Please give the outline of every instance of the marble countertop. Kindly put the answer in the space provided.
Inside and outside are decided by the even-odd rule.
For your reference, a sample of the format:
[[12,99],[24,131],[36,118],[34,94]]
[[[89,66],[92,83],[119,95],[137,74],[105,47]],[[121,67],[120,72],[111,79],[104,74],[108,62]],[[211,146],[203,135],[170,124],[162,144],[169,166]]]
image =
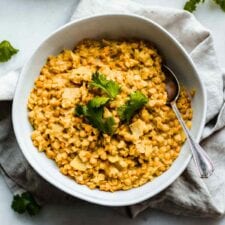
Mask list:
[[[138,218],[132,220],[121,215],[109,208],[86,203],[69,205],[51,205],[45,206],[39,215],[32,217],[25,215],[20,215],[11,210],[10,206],[12,199],[12,195],[5,184],[2,177],[0,175],[0,223],[6,225],[54,225],[70,225],[74,224],[79,225],[92,224],[101,225],[99,224],[144,225],[150,224],[159,225],[176,225],[180,224],[187,225],[191,224],[196,225],[204,224],[205,225],[225,225],[225,218],[215,219],[204,219],[176,216],[154,210],[142,213]],[[38,45],[42,39],[52,31],[68,21],[78,1],[77,0],[8,0],[0,0],[0,41],[5,39],[10,40],[13,45],[21,50],[10,64],[6,63],[0,66],[0,76],[9,70],[19,68],[24,61],[28,59],[31,54]],[[194,13],[198,20],[211,31],[215,42],[215,49],[217,53],[220,64],[224,69],[225,55],[225,13],[216,6],[212,0],[208,0],[204,5],[199,5],[197,12]],[[183,7],[185,0],[135,0],[147,4],[157,6],[177,8],[181,9]]]

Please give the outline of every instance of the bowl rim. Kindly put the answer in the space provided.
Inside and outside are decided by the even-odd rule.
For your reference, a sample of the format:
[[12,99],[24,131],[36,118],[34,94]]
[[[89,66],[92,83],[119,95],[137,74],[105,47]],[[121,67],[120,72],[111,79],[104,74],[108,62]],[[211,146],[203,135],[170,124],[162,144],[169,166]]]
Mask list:
[[45,180],[60,190],[74,197],[93,203],[106,206],[126,206],[138,203],[147,199],[151,198],[157,194],[162,191],[175,181],[185,169],[190,161],[192,154],[190,153],[179,170],[175,171],[174,175],[165,181],[163,185],[155,191],[150,194],[147,193],[141,197],[137,198],[133,200],[129,200],[117,202],[111,202],[104,199],[99,198],[84,194],[80,192],[76,192],[76,196],[71,190],[71,189],[61,183],[54,178],[48,176],[48,174],[42,168],[35,164],[31,156],[28,152],[23,149],[26,148],[23,143],[23,139],[20,130],[20,126],[17,122],[17,107],[19,104],[18,94],[23,84],[20,78],[25,76],[27,70],[32,62],[32,60],[36,53],[47,40],[62,30],[82,21],[87,21],[91,19],[99,18],[103,17],[132,17],[150,23],[158,29],[162,31],[167,37],[173,41],[180,50],[192,67],[195,73],[196,78],[199,82],[202,92],[203,99],[202,103],[204,107],[203,112],[201,123],[200,123],[198,132],[196,136],[196,140],[199,141],[205,124],[206,116],[207,103],[206,98],[206,90],[200,77],[197,71],[193,61],[187,52],[184,48],[167,30],[157,23],[150,19],[136,14],[130,13],[112,13],[108,14],[99,14],[92,16],[83,17],[70,22],[60,27],[52,32],[44,38],[26,62],[23,67],[17,81],[15,93],[14,94],[12,110],[12,119],[14,132],[20,148],[23,154],[31,167]]

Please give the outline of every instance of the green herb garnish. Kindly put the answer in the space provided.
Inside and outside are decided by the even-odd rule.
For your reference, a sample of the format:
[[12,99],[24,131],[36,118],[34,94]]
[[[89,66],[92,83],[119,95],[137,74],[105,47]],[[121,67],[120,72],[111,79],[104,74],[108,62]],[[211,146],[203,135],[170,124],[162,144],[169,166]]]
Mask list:
[[212,0],[218,5],[219,5],[222,10],[225,11],[225,0]]
[[95,97],[91,100],[90,100],[88,104],[90,106],[88,107],[94,108],[98,108],[107,104],[110,99],[111,98],[105,97],[101,97],[97,96]]
[[15,195],[13,199],[12,205],[11,206],[13,210],[21,214],[25,212],[28,212],[31,216],[35,215],[39,212],[41,208],[37,203],[33,197],[29,192],[25,192],[20,195]]
[[[190,12],[192,12],[196,10],[198,4],[203,3],[206,1],[204,0],[189,0],[185,3],[184,8],[184,9]],[[212,0],[218,5],[219,5],[222,10],[225,11],[225,0]]]
[[203,4],[204,0],[190,0],[186,2],[184,6],[184,9],[190,12],[191,12],[195,11],[198,4],[202,2]]
[[98,97],[95,97],[86,104],[88,105],[78,105],[75,110],[75,114],[78,116],[84,116],[91,125],[96,128],[101,132],[106,133],[112,135],[114,131],[114,128],[115,122],[113,117],[109,117],[104,119],[103,116],[104,109],[105,103],[106,105],[109,100],[110,99],[106,97],[102,97],[96,96]]
[[7,41],[5,40],[1,42],[0,45],[0,62],[4,62],[8,61],[11,57],[19,51],[18,49],[13,48],[13,46]]
[[118,108],[118,113],[121,121],[126,121],[124,122],[129,123],[130,119],[134,116],[134,114],[138,111],[148,102],[148,98],[145,95],[138,91],[131,93],[129,100],[126,103],[126,104]]
[[92,75],[92,79],[91,86],[93,86],[101,89],[111,98],[115,98],[116,96],[120,91],[120,86],[115,82],[111,80],[107,80],[105,75],[102,74],[98,72],[96,72]]

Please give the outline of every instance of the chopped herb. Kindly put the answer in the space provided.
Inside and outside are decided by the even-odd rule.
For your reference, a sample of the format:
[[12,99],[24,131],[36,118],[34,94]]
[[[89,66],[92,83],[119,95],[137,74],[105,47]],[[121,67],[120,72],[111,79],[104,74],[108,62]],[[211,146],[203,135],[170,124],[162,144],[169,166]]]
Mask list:
[[114,128],[115,122],[113,117],[109,117],[104,119],[103,116],[104,109],[105,103],[106,105],[109,100],[110,99],[106,97],[102,97],[96,96],[98,97],[95,97],[86,104],[88,105],[78,105],[75,110],[75,114],[78,116],[82,116],[83,115],[92,126],[96,128],[101,132],[106,133],[112,135],[114,131]]
[[0,62],[4,62],[8,61],[11,57],[19,51],[18,49],[13,48],[13,46],[7,41],[5,40],[1,42],[0,45]]
[[81,105],[77,105],[77,107],[75,109],[75,113],[77,116],[86,115],[87,111],[87,106]]
[[225,0],[212,0],[218,5],[219,5],[222,10],[225,11]]
[[88,103],[91,108],[98,108],[102,106],[106,105],[106,103],[111,99],[107,97],[101,97],[97,96],[95,97]]
[[91,86],[93,86],[101,89],[111,98],[115,98],[116,96],[120,91],[120,87],[117,83],[112,80],[107,80],[105,76],[105,75],[98,73],[100,72],[96,72],[92,75],[92,79]]
[[104,133],[106,133],[112,135],[114,133],[114,129],[115,121],[113,117],[109,117],[105,119],[104,126],[104,130],[103,128]]
[[130,119],[134,116],[134,114],[142,108],[148,101],[148,99],[145,95],[138,91],[131,93],[129,100],[126,103],[126,104],[118,108],[118,113],[121,120],[122,121],[126,121],[124,122],[129,123]]
[[28,214],[32,216],[37,214],[40,210],[41,208],[36,202],[32,195],[28,192],[25,192],[20,195],[15,195],[13,199],[12,205],[11,206],[13,210],[21,214],[27,212],[28,212]]
[[198,4],[202,2],[204,2],[204,0],[190,0],[186,2],[184,6],[184,9],[190,12],[191,12],[195,11]]
[[[190,12],[192,12],[196,10],[198,4],[203,3],[206,1],[204,0],[189,0],[185,3],[184,8],[184,9]],[[212,0],[218,5],[219,5],[222,10],[225,11],[225,0]]]

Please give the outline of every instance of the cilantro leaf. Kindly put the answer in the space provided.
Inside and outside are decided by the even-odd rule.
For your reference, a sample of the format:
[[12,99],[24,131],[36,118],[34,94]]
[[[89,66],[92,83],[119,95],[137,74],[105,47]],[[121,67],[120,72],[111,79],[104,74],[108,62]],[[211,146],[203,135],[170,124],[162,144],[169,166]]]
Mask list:
[[75,110],[75,112],[77,116],[81,116],[83,115],[92,126],[96,128],[101,132],[106,133],[112,135],[114,131],[114,126],[115,122],[113,117],[109,117],[105,119],[103,117],[104,108],[103,108],[107,103],[109,100],[110,99],[106,97],[102,97],[96,96],[98,97],[95,97],[86,104],[88,105],[78,105]]
[[122,106],[118,108],[118,113],[121,121],[126,121],[126,123],[129,123],[130,120],[138,110],[139,110],[148,102],[148,98],[145,95],[138,91],[131,93],[129,100],[127,101],[125,105],[122,105]]
[[203,4],[205,0],[190,0],[186,2],[184,6],[184,9],[190,12],[191,12],[195,11],[198,4],[202,2]]
[[115,121],[113,117],[109,117],[105,119],[104,126],[104,133],[106,133],[112,135],[114,131],[114,128],[113,130],[115,123]]
[[36,202],[32,195],[28,192],[25,192],[20,195],[15,195],[13,199],[12,204],[11,206],[13,210],[21,214],[27,211],[31,216],[35,215],[39,212],[41,208]]
[[[204,3],[206,1],[204,0],[189,0],[185,3],[184,8],[184,9],[191,12],[195,11],[198,4],[200,3]],[[212,0],[218,5],[219,5],[222,10],[225,11],[225,0]]]
[[105,75],[98,73],[100,72],[96,72],[92,75],[92,79],[91,86],[93,86],[101,89],[111,98],[115,98],[116,96],[120,91],[120,86],[115,82],[111,80],[107,80],[105,76]]
[[91,124],[101,132],[104,133],[111,135],[113,134],[114,130],[114,126],[115,122],[113,117],[109,117],[105,119],[103,117],[103,107],[101,107],[97,109],[89,108],[88,109],[88,114],[86,116],[87,119],[90,124]]
[[1,42],[0,45],[0,62],[5,62],[9,60],[12,56],[12,55],[16,54],[19,50],[14,48],[13,47],[8,41],[5,40]]
[[107,97],[101,97],[97,96],[95,97],[91,100],[90,100],[88,104],[90,106],[88,107],[94,108],[98,108],[105,105],[110,99]]
[[105,97],[101,97],[97,96],[95,97],[89,101],[87,106],[83,105],[77,105],[75,112],[77,116],[86,115],[87,115],[88,108],[89,109],[91,109],[98,108],[105,105],[109,100],[109,98]]
[[75,113],[77,116],[86,115],[87,111],[87,106],[81,105],[77,105],[77,107],[75,109]]
[[219,5],[222,10],[225,11],[225,0],[212,0],[218,5]]

